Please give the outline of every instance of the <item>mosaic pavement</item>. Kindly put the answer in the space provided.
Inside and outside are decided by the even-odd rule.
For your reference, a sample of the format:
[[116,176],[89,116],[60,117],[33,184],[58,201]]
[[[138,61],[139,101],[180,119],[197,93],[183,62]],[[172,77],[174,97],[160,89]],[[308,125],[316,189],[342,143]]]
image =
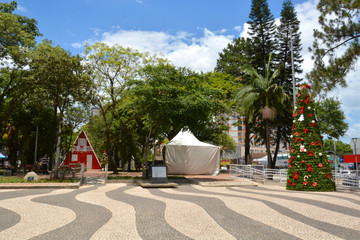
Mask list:
[[239,187],[203,187],[195,185],[181,185],[177,188],[169,189],[145,189],[137,186],[120,183],[87,185],[75,190],[71,189],[40,189],[0,190],[0,239],[141,239],[360,239],[360,192],[352,192],[348,191],[325,193],[294,192],[288,191],[279,186]]

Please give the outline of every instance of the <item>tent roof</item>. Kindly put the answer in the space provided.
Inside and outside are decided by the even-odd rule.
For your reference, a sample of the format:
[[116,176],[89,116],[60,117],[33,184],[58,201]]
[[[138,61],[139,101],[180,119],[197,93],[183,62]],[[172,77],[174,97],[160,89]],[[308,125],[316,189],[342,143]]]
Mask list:
[[167,145],[178,145],[197,146],[212,146],[217,147],[217,146],[199,141],[190,131],[185,131],[181,130]]

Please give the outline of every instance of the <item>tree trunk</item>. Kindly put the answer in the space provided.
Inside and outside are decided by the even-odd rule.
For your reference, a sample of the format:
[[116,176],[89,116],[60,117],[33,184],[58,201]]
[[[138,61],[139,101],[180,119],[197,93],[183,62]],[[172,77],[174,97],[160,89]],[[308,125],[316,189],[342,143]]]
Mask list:
[[55,164],[55,170],[54,175],[55,179],[58,178],[58,174],[60,162],[60,153],[61,143],[61,139],[62,123],[61,118],[62,113],[60,113],[60,118],[58,130],[57,137],[56,153]]
[[147,135],[146,140],[144,146],[144,151],[143,156],[145,163],[146,164],[147,164],[148,152],[148,147],[150,138],[152,134],[153,126],[151,126],[148,136]]
[[267,122],[265,122],[266,138],[266,148],[268,160],[267,166],[268,168],[272,168],[272,159],[270,145],[270,129],[269,122],[268,120],[264,120]]
[[250,125],[248,121],[248,118],[246,118],[245,121],[245,158],[246,164],[253,164],[251,163],[250,154]]
[[278,153],[280,147],[281,141],[281,133],[280,135],[281,128],[279,127],[277,128],[276,141],[276,145],[274,154],[272,162],[272,164],[271,168],[274,169],[275,169],[276,162]]

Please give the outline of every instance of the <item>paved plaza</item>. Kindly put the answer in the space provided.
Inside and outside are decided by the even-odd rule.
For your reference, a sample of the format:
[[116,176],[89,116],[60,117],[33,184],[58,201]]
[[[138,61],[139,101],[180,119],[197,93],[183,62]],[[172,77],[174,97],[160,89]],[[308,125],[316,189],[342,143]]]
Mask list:
[[0,189],[0,239],[141,239],[360,239],[360,192],[343,191],[333,192],[298,192],[286,191],[283,186],[268,185],[233,187],[207,187],[191,184],[180,185],[176,188],[143,188],[134,184],[118,183],[109,183],[105,184],[86,184],[77,189]]

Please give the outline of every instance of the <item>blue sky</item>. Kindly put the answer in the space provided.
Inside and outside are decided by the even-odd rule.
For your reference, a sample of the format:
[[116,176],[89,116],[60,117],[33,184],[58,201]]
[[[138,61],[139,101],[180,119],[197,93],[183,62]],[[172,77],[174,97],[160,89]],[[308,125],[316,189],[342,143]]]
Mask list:
[[[39,41],[43,38],[47,38],[74,54],[82,54],[84,43],[103,42],[110,45],[115,43],[142,51],[161,53],[178,66],[185,66],[197,71],[212,71],[215,65],[218,54],[233,38],[246,35],[247,23],[251,5],[251,0],[227,0],[223,1],[211,0],[74,0],[51,1],[47,0],[19,0],[17,13],[37,19],[39,29],[43,36]],[[338,97],[342,101],[344,110],[350,127],[342,141],[349,143],[351,137],[360,137],[360,104],[359,83],[358,79],[360,75],[360,64],[358,63],[348,77],[349,87],[335,90],[332,94]],[[305,73],[311,70],[312,66],[311,55],[307,49],[313,43],[312,30],[318,26],[317,19],[319,14],[316,9],[317,0],[292,0],[300,21],[300,29],[302,33],[303,56],[304,60],[303,67]],[[270,9],[276,20],[280,17],[282,0],[268,0]]]

